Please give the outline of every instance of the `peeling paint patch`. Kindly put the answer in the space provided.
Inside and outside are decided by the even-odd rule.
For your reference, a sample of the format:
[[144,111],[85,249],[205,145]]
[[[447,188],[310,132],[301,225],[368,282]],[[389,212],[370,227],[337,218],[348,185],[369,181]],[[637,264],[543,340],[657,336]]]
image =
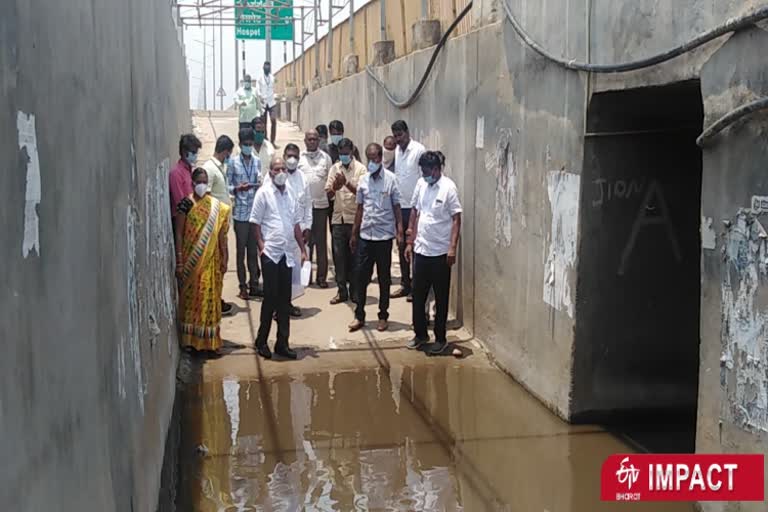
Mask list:
[[512,130],[503,129],[498,131],[498,140],[494,151],[487,154],[485,160],[486,170],[495,176],[496,180],[495,209],[495,227],[494,242],[496,246],[510,247],[512,243],[512,228],[517,180],[517,176],[512,145]]
[[551,207],[552,222],[547,256],[544,272],[543,301],[557,310],[566,312],[570,318],[574,317],[574,306],[568,277],[575,264],[578,223],[578,213],[580,182],[580,175],[562,171],[553,171],[548,174],[547,181],[548,195]]
[[39,220],[37,208],[41,200],[41,179],[36,137],[35,115],[18,111],[17,118],[18,145],[20,150],[24,150],[27,157],[24,226],[24,233],[22,249],[22,257],[27,258],[33,248],[40,257],[39,226]]
[[[170,214],[167,207],[170,201],[167,180],[170,167],[170,159],[164,159],[152,172],[148,172],[145,184],[145,241],[146,261],[152,266],[155,276],[149,283],[147,293],[149,297],[147,303],[142,305],[148,308],[148,317],[155,320],[155,324],[160,327],[154,331],[149,327],[153,346],[163,326],[172,325],[174,317],[174,269],[175,263],[173,251],[174,246]],[[172,338],[168,337],[168,354],[172,354]]]
[[713,228],[713,219],[708,217],[702,217],[701,232],[702,245],[702,249],[713,250],[716,248],[716,234]]
[[722,273],[721,291],[722,317],[721,344],[721,384],[724,395],[721,418],[752,432],[768,432],[768,306],[768,291],[765,284],[768,277],[768,247],[765,231],[756,218],[745,209],[738,213],[736,220],[728,226],[722,251],[725,267]]
[[128,293],[128,347],[136,378],[137,386],[137,396],[142,415],[144,412],[144,386],[142,369],[140,339],[139,312],[138,293],[137,286],[138,282],[137,269],[136,226],[138,222],[138,216],[132,207],[128,206],[126,212],[126,225],[128,256],[128,267],[126,289]]

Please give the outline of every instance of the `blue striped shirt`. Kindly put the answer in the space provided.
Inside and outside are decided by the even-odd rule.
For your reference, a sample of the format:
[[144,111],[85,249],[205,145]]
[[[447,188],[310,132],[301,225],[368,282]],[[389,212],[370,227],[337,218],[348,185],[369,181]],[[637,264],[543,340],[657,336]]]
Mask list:
[[395,174],[386,170],[381,170],[377,178],[368,173],[361,177],[358,184],[356,202],[364,207],[359,237],[365,240],[372,241],[382,241],[394,239],[396,235],[396,222],[393,207],[401,205],[401,196],[397,186],[397,179]]
[[[251,211],[256,193],[260,185],[261,163],[258,157],[251,157],[250,162],[247,163],[241,154],[233,158],[233,165],[228,166],[227,173],[227,183],[230,194],[234,196],[234,203],[232,209],[233,219],[240,222],[249,222]],[[244,183],[250,183],[253,187],[245,191],[236,191],[235,187]]]

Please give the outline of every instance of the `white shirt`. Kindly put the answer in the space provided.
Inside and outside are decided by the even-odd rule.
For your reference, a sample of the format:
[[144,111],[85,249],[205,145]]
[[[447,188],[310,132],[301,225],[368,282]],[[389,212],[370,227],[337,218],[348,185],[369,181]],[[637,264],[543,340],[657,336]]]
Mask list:
[[296,259],[297,254],[293,249],[291,242],[295,243],[294,229],[296,225],[300,223],[302,213],[294,193],[290,187],[285,187],[283,193],[270,182],[258,188],[249,221],[260,226],[264,244],[264,254],[275,263],[279,263],[283,256],[285,256],[287,266],[292,268],[298,263]]
[[[309,197],[309,186],[302,172],[297,169],[296,171],[287,173],[288,178],[286,183],[286,187],[291,189],[298,203],[298,207],[300,212],[300,227],[302,231],[312,228],[312,203]],[[271,177],[268,172],[262,183],[272,183]]]
[[427,149],[417,141],[411,140],[404,152],[398,144],[396,149],[395,162],[395,174],[397,178],[397,185],[404,201],[401,207],[407,209],[414,206],[410,201],[414,194],[415,188],[421,177],[421,173],[418,162],[420,158]]
[[457,214],[462,213],[462,207],[458,197],[457,187],[451,179],[442,175],[436,184],[428,185],[423,179],[419,180],[413,195],[413,206],[419,213],[416,239],[414,243],[414,251],[418,254],[429,257],[441,256],[447,254],[450,247],[453,217]]
[[271,73],[270,75],[263,75],[257,79],[257,83],[260,97],[265,104],[265,107],[271,108],[275,106],[276,104],[274,92],[274,77]]
[[264,182],[268,178],[271,161],[275,154],[276,150],[270,141],[266,139],[262,142],[261,148],[256,156],[259,158],[261,167],[261,181]]
[[225,164],[212,156],[202,167],[207,172],[209,189],[212,196],[228,206],[232,205],[228,188],[226,176],[226,168]]
[[312,207],[320,209],[324,208],[328,208],[330,204],[328,198],[325,188],[329,172],[333,164],[330,156],[322,150],[318,150],[316,154],[312,156],[306,151],[302,152],[299,162],[298,168],[304,175],[308,183]]

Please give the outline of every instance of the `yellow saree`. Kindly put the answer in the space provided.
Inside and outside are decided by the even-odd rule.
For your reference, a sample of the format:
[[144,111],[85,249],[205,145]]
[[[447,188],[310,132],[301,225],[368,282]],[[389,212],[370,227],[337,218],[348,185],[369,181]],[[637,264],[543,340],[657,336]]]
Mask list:
[[188,346],[198,350],[216,351],[223,345],[220,335],[221,307],[221,295],[223,279],[221,265],[223,256],[220,249],[220,237],[226,237],[229,227],[229,207],[207,194],[203,199],[196,201],[187,215],[182,237],[182,256],[183,268],[181,276],[179,321],[182,346]]

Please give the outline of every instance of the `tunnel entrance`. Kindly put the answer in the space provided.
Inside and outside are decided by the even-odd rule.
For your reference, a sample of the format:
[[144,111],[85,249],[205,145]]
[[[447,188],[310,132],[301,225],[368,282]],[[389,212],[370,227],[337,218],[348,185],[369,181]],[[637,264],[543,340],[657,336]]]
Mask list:
[[574,422],[600,422],[614,427],[641,448],[659,452],[694,452],[698,386],[700,291],[700,219],[702,155],[695,141],[702,128],[704,109],[698,80],[665,86],[595,94],[588,109],[582,187],[572,409]]

